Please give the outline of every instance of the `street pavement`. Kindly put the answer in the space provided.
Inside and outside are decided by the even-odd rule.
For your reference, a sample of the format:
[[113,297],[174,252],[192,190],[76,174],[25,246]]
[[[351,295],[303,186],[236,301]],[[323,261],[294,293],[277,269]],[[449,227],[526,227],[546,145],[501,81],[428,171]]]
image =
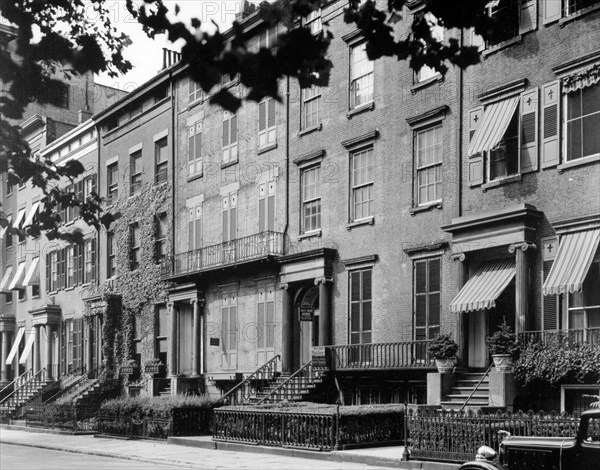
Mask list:
[[[142,468],[172,468],[215,469],[306,470],[365,470],[397,468],[434,470],[454,470],[458,465],[442,464],[430,462],[400,462],[402,447],[389,447],[347,451],[325,452],[301,452],[283,449],[241,445],[208,449],[209,437],[201,446],[169,444],[161,441],[132,440],[97,437],[90,435],[70,435],[9,428],[0,426],[0,470],[79,469],[93,470],[141,468],[124,466],[123,460],[153,464]],[[29,458],[35,451],[30,448],[58,451],[66,465],[52,467],[50,453],[48,459],[34,460]],[[66,452],[80,454],[82,460],[74,459],[68,464],[69,457],[62,455]],[[84,463],[89,456],[103,457],[106,461]],[[31,465],[23,466],[14,463],[24,461]],[[21,445],[21,449],[14,448]]]

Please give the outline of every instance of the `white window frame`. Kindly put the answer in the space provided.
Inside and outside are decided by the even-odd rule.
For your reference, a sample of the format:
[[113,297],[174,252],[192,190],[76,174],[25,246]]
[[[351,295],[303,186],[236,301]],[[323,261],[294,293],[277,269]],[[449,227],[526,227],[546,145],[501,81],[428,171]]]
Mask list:
[[[374,174],[375,170],[374,157],[374,145],[368,145],[357,148],[350,151],[350,205],[349,216],[350,222],[354,222],[369,219],[374,216],[374,211],[373,207],[374,203]],[[355,158],[360,154],[362,154],[368,151],[371,160],[370,165],[367,165],[367,172],[369,167],[372,174],[371,178],[357,184],[355,181],[356,177],[356,172],[354,166]],[[361,215],[361,217],[357,217],[356,212],[356,198],[358,193],[369,187],[371,188],[371,197],[368,201],[371,207],[370,213],[367,215]],[[359,204],[364,204],[366,200],[362,200]]]
[[[129,156],[130,158],[130,196],[134,196],[140,193],[142,184],[143,162],[143,158],[142,149],[140,148],[136,150],[131,152]],[[134,161],[139,162],[135,169],[135,174],[134,171]],[[137,190],[135,189],[136,187],[137,184]]]
[[108,231],[106,240],[107,242],[107,278],[110,279],[117,275],[116,254],[116,244],[115,233],[112,231]]
[[[303,130],[316,128],[320,126],[321,122],[321,91],[319,87],[315,86],[310,88],[302,89],[301,93],[302,97],[301,106],[301,129]],[[316,103],[316,112],[313,109],[309,116],[313,116],[316,114],[316,120],[311,120],[310,125],[308,122],[308,106],[314,106]],[[309,91],[314,93],[307,97]]]
[[322,30],[322,13],[320,8],[310,12],[307,16],[303,18],[302,23],[303,23],[303,27],[308,28],[313,35],[318,35]]
[[[589,310],[596,310],[600,311],[600,305],[584,305],[581,307],[570,307],[570,297],[572,294],[563,295],[564,309],[565,315],[564,322],[567,326],[567,330],[571,330],[576,329],[571,324],[571,311],[578,311],[583,312],[583,340],[587,342],[587,332],[588,328],[600,328],[600,327],[590,327],[588,313]],[[600,264],[600,248],[598,248],[590,264],[590,269],[593,264]],[[583,295],[583,289],[581,293]]]
[[[276,144],[276,101],[271,97],[265,97],[258,105],[258,138],[259,148],[263,148],[272,145]],[[263,114],[263,119],[261,119],[261,107]],[[272,125],[269,125],[269,121],[272,121]]]
[[189,176],[191,177],[203,175],[202,143],[202,122],[199,121],[188,127],[188,160]]
[[[301,168],[301,185],[300,183],[301,196],[300,221],[301,233],[306,233],[321,231],[322,221],[322,206],[321,201],[322,197],[321,192],[321,163],[319,163]],[[307,224],[307,220],[305,212],[305,209],[308,205],[312,207],[317,202],[319,206],[319,210],[318,214],[314,214],[318,219],[318,223],[313,228],[312,224]],[[307,197],[308,186],[312,188],[314,187],[315,193],[313,197]],[[309,174],[314,176],[314,182],[308,185],[306,183],[306,179]],[[313,214],[311,214],[308,218],[309,219],[313,218]]]
[[141,245],[140,241],[141,237],[141,227],[139,222],[134,222],[129,225],[129,250],[130,256],[129,261],[129,269],[133,271],[137,270],[141,264]]
[[[168,136],[164,136],[154,141],[154,152],[155,174],[155,183],[166,183],[168,179],[168,163],[169,159],[168,152]],[[164,141],[164,149],[165,155],[164,159],[160,159],[162,153],[161,149],[161,145]],[[165,181],[160,181],[161,177],[159,176],[163,173],[166,173]]]
[[[443,122],[437,122],[435,124],[415,130],[415,153],[414,157],[415,167],[415,196],[416,206],[426,206],[432,204],[438,203],[442,201],[442,178],[443,150]],[[419,148],[419,135],[433,131],[435,136],[439,136],[439,141],[432,146],[435,148],[440,146],[439,159],[421,166],[419,164],[419,153],[422,149]],[[432,200],[421,201],[420,194],[420,188],[432,186],[436,187],[435,196]],[[419,176],[424,173],[426,176],[427,181],[425,185],[420,185]],[[429,181],[433,171],[434,181]]]
[[190,77],[188,77],[188,104],[191,104],[197,101],[201,101],[203,98],[203,91],[200,84],[196,82]]
[[[583,147],[582,150],[582,156],[577,158],[569,158],[569,144],[568,123],[570,122],[568,119],[568,101],[569,93],[563,93],[559,87],[559,92],[561,95],[560,102],[562,109],[561,130],[564,137],[562,140],[562,155],[561,159],[562,163],[566,163],[582,161],[585,159],[592,159],[600,157],[600,152],[589,155],[583,155]],[[600,114],[600,107],[598,110],[585,116],[591,116],[596,114]],[[600,82],[591,86],[593,87],[597,87],[600,94]],[[583,115],[575,119],[570,121],[583,120]],[[582,90],[580,89],[575,92],[579,94]],[[583,133],[583,126],[581,126],[582,131]]]
[[[366,54],[366,42],[363,41],[350,45],[350,51],[349,55],[350,59],[349,102],[349,109],[352,110],[366,106],[373,102],[374,98],[374,61],[369,60]],[[364,73],[360,75],[356,74],[356,68],[355,55],[359,49],[364,49],[365,59],[370,66],[370,70],[366,70],[369,66],[365,67]],[[366,89],[370,91],[370,99],[367,99],[363,102],[357,104],[357,89],[364,85],[365,80],[367,82]],[[369,93],[365,96],[369,97]]]
[[[107,167],[107,196],[111,201],[115,201],[118,197],[119,191],[119,164],[117,160],[113,162],[108,164]],[[113,173],[112,172],[113,169],[117,170],[114,173],[115,178],[113,180],[112,177]]]
[[[238,114],[227,111],[223,111],[223,131],[222,142],[223,164],[232,163],[238,161],[238,136],[239,132]],[[234,128],[232,124],[235,119],[235,140],[232,139],[232,129]],[[225,137],[225,129],[227,129],[227,140]]]

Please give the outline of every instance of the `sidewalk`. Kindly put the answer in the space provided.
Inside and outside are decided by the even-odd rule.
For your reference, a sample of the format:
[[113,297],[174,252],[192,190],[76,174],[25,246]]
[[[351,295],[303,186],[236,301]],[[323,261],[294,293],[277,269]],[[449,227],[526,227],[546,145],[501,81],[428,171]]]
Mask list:
[[219,466],[237,468],[239,464],[238,453],[245,452],[243,457],[246,468],[261,468],[265,458],[274,459],[281,456],[281,468],[285,468],[292,458],[295,465],[317,468],[314,461],[319,460],[318,468],[337,470],[342,462],[344,470],[357,469],[366,469],[365,465],[380,467],[391,467],[405,469],[455,470],[459,465],[429,462],[401,461],[403,447],[397,446],[343,451],[321,452],[220,442],[214,442],[210,436],[169,438],[168,442],[98,438],[91,435],[70,435],[58,434],[32,428],[26,429],[3,425],[0,428],[0,443],[27,446],[100,456],[112,457],[191,468],[206,468],[206,461],[219,460]]

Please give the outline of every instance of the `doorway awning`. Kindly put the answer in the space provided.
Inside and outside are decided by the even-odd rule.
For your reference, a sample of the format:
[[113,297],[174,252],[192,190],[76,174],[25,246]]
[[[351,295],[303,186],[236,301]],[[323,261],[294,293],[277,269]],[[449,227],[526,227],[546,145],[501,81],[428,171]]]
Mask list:
[[14,358],[18,351],[19,345],[25,331],[24,327],[20,327],[17,332],[11,349],[5,363],[9,365],[11,364]]
[[452,313],[468,312],[477,310],[488,309],[495,307],[495,301],[507,286],[516,274],[515,260],[512,257],[507,259],[495,260],[484,263],[473,275],[450,304],[450,309]]
[[543,295],[553,295],[579,292],[582,288],[584,280],[587,274],[599,244],[600,238],[600,229],[565,234],[561,237],[556,257],[545,282],[543,286]]
[[486,107],[482,121],[479,125],[469,145],[468,152],[468,156],[472,156],[478,153],[492,149],[498,144],[504,135],[515,112],[520,98],[516,96],[505,100],[498,102]]

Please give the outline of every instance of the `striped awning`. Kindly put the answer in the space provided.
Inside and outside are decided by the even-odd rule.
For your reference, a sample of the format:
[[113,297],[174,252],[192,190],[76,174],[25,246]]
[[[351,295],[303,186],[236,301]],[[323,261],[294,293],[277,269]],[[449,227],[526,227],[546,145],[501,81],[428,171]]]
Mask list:
[[8,266],[10,267],[7,267],[5,272],[0,283],[0,292],[3,293],[9,293],[11,292],[9,288],[10,281],[12,273],[12,266]]
[[484,263],[473,275],[450,304],[450,309],[452,313],[468,312],[478,310],[489,309],[495,307],[495,301],[507,286],[516,274],[515,261],[513,257],[507,259],[495,260]]
[[11,226],[12,224],[12,215],[10,215],[7,217],[7,221],[8,225],[0,228],[0,240],[3,238],[8,228],[8,226]]
[[556,257],[545,282],[543,286],[543,295],[552,295],[572,293],[581,291],[583,283],[599,244],[600,238],[600,229],[565,234],[561,237]]
[[35,340],[35,330],[32,329],[27,332],[27,337],[24,349],[19,359],[19,364],[25,364],[30,353],[32,349],[33,344]]
[[39,200],[38,202],[33,203],[32,207],[25,220],[22,227],[26,227],[32,224],[34,218],[38,211],[40,204]]
[[25,268],[25,262],[20,262],[17,270],[9,286],[8,285],[8,290],[22,289],[24,288],[23,284],[23,280],[26,273]]
[[11,364],[14,358],[18,351],[20,342],[24,334],[25,330],[23,327],[20,327],[17,332],[12,346],[9,354],[8,355],[5,363],[9,365]]
[[31,285],[39,285],[39,271],[38,267],[39,261],[39,257],[35,257],[37,258],[33,258],[32,262],[28,269],[23,282],[24,287]]
[[492,149],[500,142],[505,133],[518,105],[519,97],[517,96],[493,104],[485,108],[482,121],[479,125],[469,145],[468,152],[468,156],[472,156],[478,153]]

